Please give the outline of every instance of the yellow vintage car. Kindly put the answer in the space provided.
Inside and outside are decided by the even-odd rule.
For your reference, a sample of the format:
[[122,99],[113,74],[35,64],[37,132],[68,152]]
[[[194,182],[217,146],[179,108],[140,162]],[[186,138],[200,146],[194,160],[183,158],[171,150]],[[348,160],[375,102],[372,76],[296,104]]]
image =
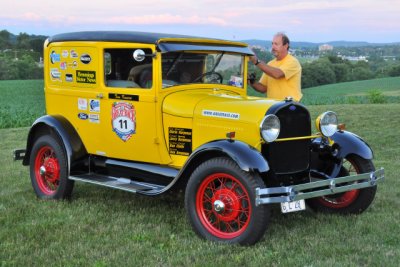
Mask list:
[[384,178],[384,169],[374,170],[372,150],[362,139],[354,134],[339,128],[336,113],[328,111],[316,118],[318,133],[313,134],[310,115],[306,107],[290,98],[280,100],[247,96],[248,57],[254,54],[245,43],[214,39],[155,33],[98,31],[59,34],[48,38],[44,45],[46,115],[37,119],[30,129],[26,149],[17,150],[14,156],[30,167],[32,185],[37,196],[44,199],[70,198],[75,180],[151,196],[156,196],[174,190],[185,190],[185,206],[190,224],[199,236],[214,241],[247,245],[256,243],[263,235],[268,225],[271,204],[280,203],[282,212],[301,211],[308,207],[316,211],[346,214],[360,213],[369,207],[374,198],[378,182]]

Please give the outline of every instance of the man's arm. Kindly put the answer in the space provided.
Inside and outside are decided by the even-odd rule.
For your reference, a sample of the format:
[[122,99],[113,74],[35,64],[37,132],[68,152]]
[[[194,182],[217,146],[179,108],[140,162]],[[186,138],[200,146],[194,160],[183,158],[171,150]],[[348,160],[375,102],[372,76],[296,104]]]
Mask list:
[[271,77],[275,79],[277,79],[285,77],[285,75],[283,71],[281,69],[273,67],[268,65],[264,62],[260,61],[256,56],[251,56],[250,59],[251,62],[258,67],[266,74]]
[[261,93],[266,93],[267,91],[267,87],[262,84],[259,82],[255,82],[251,84],[250,84],[255,90]]

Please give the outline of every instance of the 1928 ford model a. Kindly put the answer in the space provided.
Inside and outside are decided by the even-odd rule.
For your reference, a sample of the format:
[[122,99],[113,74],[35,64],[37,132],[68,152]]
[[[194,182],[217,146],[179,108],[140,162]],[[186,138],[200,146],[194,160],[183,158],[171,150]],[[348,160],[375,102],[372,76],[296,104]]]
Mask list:
[[304,210],[306,204],[315,211],[350,214],[363,212],[373,201],[376,190],[376,183],[384,178],[383,169],[375,171],[372,150],[360,137],[338,128],[337,115],[329,110],[316,119],[317,133],[312,135],[310,114],[305,106],[290,99],[278,100],[247,96],[247,61],[252,52],[245,43],[185,36],[132,32],[80,32],[55,35],[45,42],[45,94],[47,115],[37,119],[30,129],[26,149],[15,151],[15,158],[30,166],[32,185],[38,197],[48,199],[70,198],[75,180],[151,196],[157,196],[179,187],[185,190],[185,205],[190,223],[197,234],[206,239],[230,243],[253,244],[262,237],[267,227],[271,203],[281,203],[282,212]]

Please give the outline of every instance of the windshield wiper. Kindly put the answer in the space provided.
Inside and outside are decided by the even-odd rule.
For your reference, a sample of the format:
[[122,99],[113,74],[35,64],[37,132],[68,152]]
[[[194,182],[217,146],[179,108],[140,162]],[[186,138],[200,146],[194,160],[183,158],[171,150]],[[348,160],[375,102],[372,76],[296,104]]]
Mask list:
[[214,72],[217,67],[222,59],[223,56],[225,52],[222,52],[218,57],[215,64],[214,65],[210,72]]
[[176,57],[171,65],[171,66],[168,70],[165,77],[168,77],[169,75],[173,70],[181,58],[182,58],[183,54],[184,53],[179,53]]

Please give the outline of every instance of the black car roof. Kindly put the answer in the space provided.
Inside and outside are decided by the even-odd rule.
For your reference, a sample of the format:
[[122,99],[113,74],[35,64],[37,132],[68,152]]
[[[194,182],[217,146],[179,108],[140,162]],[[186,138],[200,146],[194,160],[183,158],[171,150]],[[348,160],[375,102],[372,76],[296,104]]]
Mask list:
[[152,44],[158,44],[160,41],[165,40],[179,42],[180,40],[184,40],[199,43],[218,43],[229,44],[233,46],[248,46],[243,43],[230,41],[219,39],[207,38],[192,36],[172,34],[158,33],[141,32],[131,31],[85,31],[81,32],[77,32],[65,33],[55,35],[48,38],[49,43],[55,42],[74,41],[99,41],[122,42],[132,42]]
[[249,55],[253,55],[253,50],[252,52],[246,43],[218,39],[206,38],[192,36],[171,34],[125,31],[85,31],[83,32],[75,32],[58,34],[48,38],[48,44],[56,42],[81,41],[96,42],[124,42],[139,43],[152,44],[156,45],[158,50],[163,52],[195,50],[212,51],[222,51],[236,53],[240,53]]

